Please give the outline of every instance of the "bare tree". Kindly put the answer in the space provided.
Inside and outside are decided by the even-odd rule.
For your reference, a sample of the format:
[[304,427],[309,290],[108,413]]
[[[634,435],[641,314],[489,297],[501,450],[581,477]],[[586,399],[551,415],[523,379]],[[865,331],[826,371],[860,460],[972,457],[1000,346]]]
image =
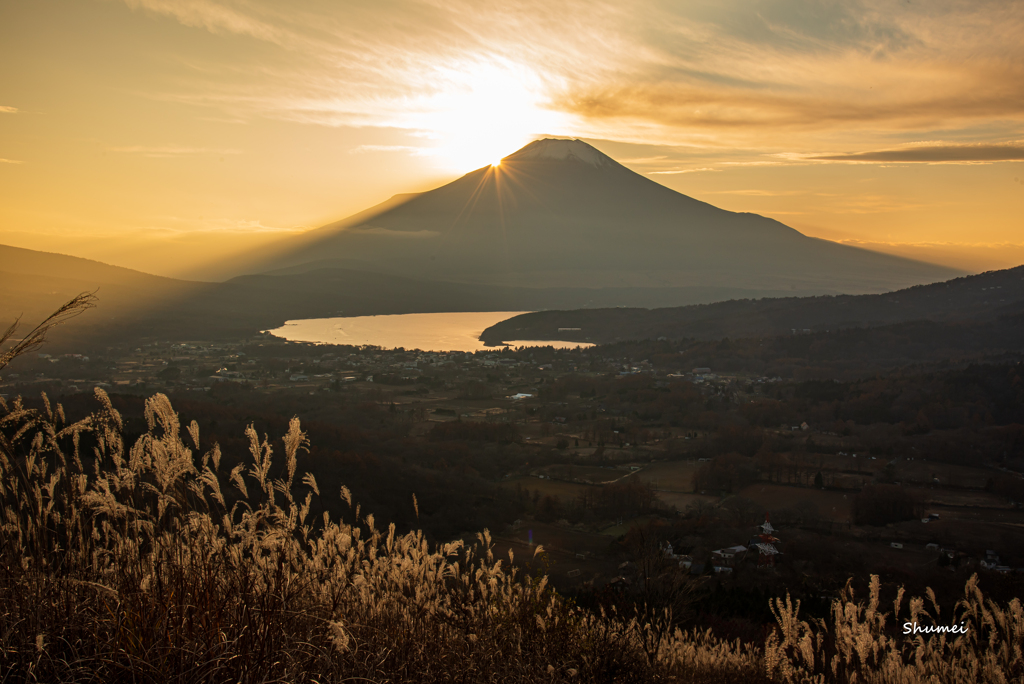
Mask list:
[[[96,306],[97,299],[94,293],[84,292],[73,298],[63,305],[6,351],[0,351],[0,371],[17,357],[31,352],[39,348],[45,342],[46,336],[53,328],[79,315],[87,310]],[[0,336],[0,350],[13,338],[19,326],[21,320],[19,316]]]

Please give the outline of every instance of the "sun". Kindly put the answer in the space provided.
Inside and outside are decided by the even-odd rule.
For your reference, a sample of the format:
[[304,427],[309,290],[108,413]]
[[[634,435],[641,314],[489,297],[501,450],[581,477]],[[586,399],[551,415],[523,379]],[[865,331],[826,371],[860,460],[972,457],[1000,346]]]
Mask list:
[[532,71],[518,65],[489,63],[464,65],[448,70],[443,86],[430,97],[430,107],[421,120],[425,132],[437,141],[435,157],[442,166],[457,171],[465,172],[487,166],[498,167],[503,158],[531,141],[539,134],[557,133],[566,127],[565,116],[547,106],[546,84]]

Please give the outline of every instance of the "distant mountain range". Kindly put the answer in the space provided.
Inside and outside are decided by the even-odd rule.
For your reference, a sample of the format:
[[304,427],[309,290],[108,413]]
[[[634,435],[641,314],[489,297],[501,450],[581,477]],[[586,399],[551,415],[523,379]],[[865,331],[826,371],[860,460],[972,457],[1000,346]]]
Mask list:
[[[499,165],[481,168],[435,190],[399,196],[347,219],[275,243],[224,266],[226,272],[300,275],[332,267],[428,280],[496,287],[586,289],[588,295],[579,306],[658,306],[706,303],[729,298],[796,295],[878,293],[962,275],[960,271],[808,237],[777,221],[754,214],[725,211],[665,187],[627,168],[580,140],[546,139],[534,142],[501,160]],[[559,294],[541,299],[541,308],[551,308]]]
[[[553,310],[524,314],[498,323],[483,332],[480,339],[491,344],[513,339],[560,340],[605,343],[628,340],[693,338],[705,340],[760,337],[876,327],[913,321],[930,321],[946,323],[978,323],[1020,317],[1024,312],[1024,266],[1020,266],[877,295],[853,295],[733,300],[704,305],[652,309],[620,308],[559,311]],[[1015,348],[1024,350],[1024,339],[1018,339]]]

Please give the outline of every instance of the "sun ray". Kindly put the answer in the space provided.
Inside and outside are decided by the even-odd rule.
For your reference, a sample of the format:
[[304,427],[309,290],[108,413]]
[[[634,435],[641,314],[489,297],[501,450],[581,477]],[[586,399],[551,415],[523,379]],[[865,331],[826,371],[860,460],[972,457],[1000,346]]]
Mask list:
[[482,63],[456,66],[444,74],[444,86],[429,98],[427,112],[417,117],[416,126],[438,141],[435,155],[441,165],[454,170],[466,171],[488,165],[495,167],[500,166],[502,157],[526,144],[539,135],[560,132],[569,128],[566,116],[546,106],[550,86],[532,71],[519,65]]

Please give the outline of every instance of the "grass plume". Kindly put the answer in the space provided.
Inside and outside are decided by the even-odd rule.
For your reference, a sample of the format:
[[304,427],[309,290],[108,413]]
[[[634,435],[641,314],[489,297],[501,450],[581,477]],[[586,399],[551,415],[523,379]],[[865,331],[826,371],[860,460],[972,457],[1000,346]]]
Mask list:
[[1024,611],[1016,599],[1003,607],[985,599],[973,578],[949,621],[970,624],[967,635],[904,638],[896,632],[895,616],[905,615],[922,622],[939,620],[937,605],[899,595],[890,614],[881,609],[877,577],[872,582],[866,602],[856,600],[849,587],[827,621],[802,621],[798,601],[773,600],[777,626],[764,645],[720,641],[709,632],[675,630],[669,613],[650,619],[581,610],[548,588],[546,578],[528,576],[493,554],[490,534],[483,530],[474,545],[455,542],[431,546],[421,532],[398,534],[393,524],[380,529],[369,514],[362,518],[347,487],[340,490],[351,511],[342,520],[310,517],[312,497],[321,495],[313,475],[297,475],[307,439],[297,418],[279,444],[248,427],[249,462],[222,468],[219,446],[203,442],[195,421],[184,428],[167,397],[157,394],[145,403],[147,433],[125,446],[122,419],[101,390],[96,390],[97,411],[68,425],[60,405],[31,410],[19,399],[0,405],[0,668],[11,681],[252,682],[308,681],[627,682],[668,681],[717,682],[916,682],[1019,681],[1023,675]]

